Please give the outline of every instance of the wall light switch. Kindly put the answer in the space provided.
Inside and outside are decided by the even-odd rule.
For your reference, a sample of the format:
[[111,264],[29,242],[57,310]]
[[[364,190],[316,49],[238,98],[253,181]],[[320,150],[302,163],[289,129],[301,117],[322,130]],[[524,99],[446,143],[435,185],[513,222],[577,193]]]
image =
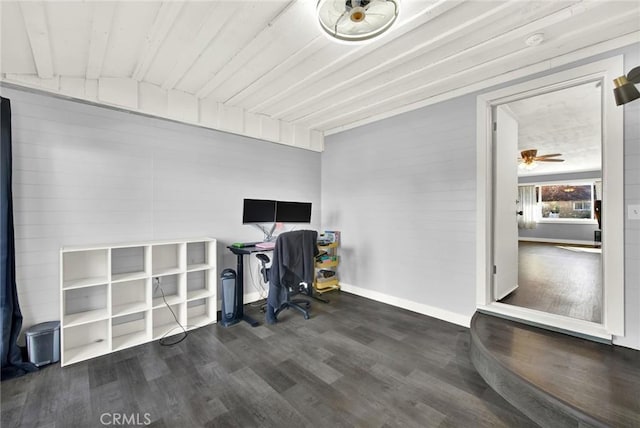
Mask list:
[[631,220],[640,220],[640,205],[628,205],[628,219]]

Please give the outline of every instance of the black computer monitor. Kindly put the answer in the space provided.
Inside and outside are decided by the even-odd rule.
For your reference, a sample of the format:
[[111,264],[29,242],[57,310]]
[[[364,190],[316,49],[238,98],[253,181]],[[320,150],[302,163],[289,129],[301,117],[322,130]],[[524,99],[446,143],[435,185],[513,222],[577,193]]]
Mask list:
[[291,223],[311,223],[311,210],[312,206],[311,202],[299,202],[277,201],[276,206],[276,222]]
[[276,200],[271,200],[249,199],[244,199],[243,210],[243,224],[264,223],[270,223],[275,222],[276,208]]

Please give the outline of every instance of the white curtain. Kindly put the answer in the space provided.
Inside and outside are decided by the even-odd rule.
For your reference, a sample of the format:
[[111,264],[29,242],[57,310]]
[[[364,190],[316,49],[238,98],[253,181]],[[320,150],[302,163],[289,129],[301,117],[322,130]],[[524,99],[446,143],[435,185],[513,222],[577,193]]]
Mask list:
[[537,227],[537,205],[535,187],[533,184],[528,186],[519,186],[518,197],[518,210],[523,212],[523,214],[518,216],[518,227],[521,229],[532,229]]

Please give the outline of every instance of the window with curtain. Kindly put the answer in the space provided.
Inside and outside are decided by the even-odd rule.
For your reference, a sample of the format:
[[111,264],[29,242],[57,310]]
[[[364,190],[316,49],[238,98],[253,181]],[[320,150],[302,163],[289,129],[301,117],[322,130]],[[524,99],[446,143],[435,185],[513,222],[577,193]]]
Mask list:
[[526,185],[524,186],[519,186],[518,191],[518,211],[522,211],[522,215],[518,215],[518,227],[521,229],[532,229],[537,227],[537,214],[538,210],[537,206],[536,185]]

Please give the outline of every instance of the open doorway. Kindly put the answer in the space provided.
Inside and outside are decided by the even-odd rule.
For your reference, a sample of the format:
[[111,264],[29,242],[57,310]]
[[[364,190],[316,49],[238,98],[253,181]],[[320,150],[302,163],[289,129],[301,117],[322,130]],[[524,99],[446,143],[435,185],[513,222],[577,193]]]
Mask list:
[[[518,232],[517,255],[517,287],[498,300],[503,303],[596,323],[602,323],[602,268],[601,227],[598,222],[602,206],[602,84],[597,80],[513,101],[499,107],[508,111],[517,131],[517,141],[496,141],[495,150],[500,150],[505,143],[517,145],[518,163],[515,173],[517,177],[517,199],[516,216]],[[497,115],[496,128],[503,127]],[[497,139],[505,134],[497,133]]]
[[[623,218],[623,174],[622,111],[616,108],[611,92],[613,79],[622,72],[622,57],[613,57],[493,91],[478,97],[477,114],[477,181],[477,307],[480,311],[609,342],[613,335],[624,335],[623,229],[619,219]],[[521,233],[517,223],[526,221],[520,201],[525,199],[520,193],[521,186],[529,186],[530,203],[537,211],[538,223],[555,229],[545,240],[559,240],[544,243],[557,253],[545,256],[557,262],[548,272],[564,275],[568,271],[561,260],[576,253],[592,256],[590,278],[601,278],[592,285],[596,307],[589,310],[577,309],[575,304],[558,302],[563,296],[580,297],[576,291],[567,289],[556,294],[556,307],[573,308],[567,311],[540,308],[528,303],[508,301],[511,297],[524,294],[519,286],[520,242],[528,242],[530,247],[521,252],[533,253],[544,244],[524,228]],[[545,95],[558,98],[546,102],[554,105],[564,105],[562,90],[588,91],[600,104],[600,165],[586,166],[587,155],[584,142],[557,148],[549,146],[548,138],[536,134],[536,143],[518,145],[518,116],[527,116],[526,105],[520,107],[517,102]],[[550,158],[564,162],[539,162],[532,172],[519,174],[518,157],[526,159],[525,149],[537,150],[534,157]],[[572,215],[585,215],[573,221],[589,228],[581,238],[572,238],[562,225]],[[532,279],[540,279],[543,272],[529,255],[521,263]],[[556,117],[539,117],[530,120],[533,135]],[[566,167],[580,159],[583,167],[574,166],[573,177],[567,177],[568,171],[553,171],[551,165]],[[503,139],[512,139],[512,144],[498,148],[499,133],[508,133]],[[600,226],[595,213],[596,201],[601,201],[603,212]],[[566,119],[555,123],[556,132],[566,123]],[[506,122],[508,126],[496,126],[496,123]],[[575,197],[565,196],[574,191]],[[529,241],[518,240],[521,235]]]

